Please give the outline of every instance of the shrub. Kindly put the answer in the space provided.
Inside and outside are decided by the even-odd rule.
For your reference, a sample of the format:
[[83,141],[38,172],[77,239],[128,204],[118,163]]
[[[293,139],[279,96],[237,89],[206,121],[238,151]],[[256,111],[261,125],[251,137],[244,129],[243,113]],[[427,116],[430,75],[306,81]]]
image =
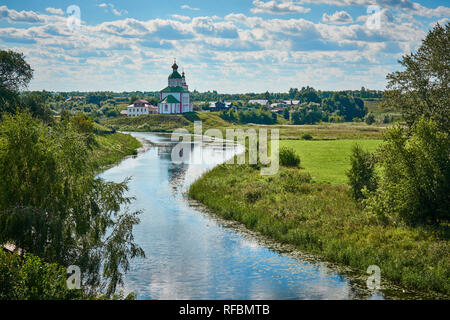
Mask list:
[[365,123],[369,125],[373,125],[371,124],[375,123],[375,116],[371,113],[369,113],[365,118]]
[[308,187],[311,181],[311,176],[308,174],[302,173],[297,170],[290,170],[288,171],[284,171],[280,173],[280,177],[282,180],[282,187],[285,192],[296,193],[309,193]]
[[386,124],[393,122],[393,117],[389,115],[384,115],[383,119],[383,123]]
[[300,158],[295,152],[292,148],[284,147],[282,147],[279,152],[280,164],[284,166],[291,167],[299,167],[300,163]]
[[313,140],[313,136],[311,134],[307,133],[306,133],[302,135],[301,138],[303,140]]
[[334,114],[329,117],[329,122],[338,123],[343,123],[345,120],[344,116],[340,116],[336,114]]
[[13,254],[0,249],[0,300],[35,300],[39,299],[44,300],[67,299],[87,299],[81,290],[69,290],[66,284],[67,277],[65,268],[55,264],[50,264],[43,261],[38,257],[28,254],[23,258],[16,254]]
[[363,150],[358,144],[354,145],[352,150],[352,154],[350,158],[351,164],[350,170],[346,173],[349,180],[349,184],[352,190],[352,195],[354,199],[359,200],[364,198],[363,188],[371,192],[375,190],[377,186],[377,181],[375,173],[375,160],[374,155],[370,153]]

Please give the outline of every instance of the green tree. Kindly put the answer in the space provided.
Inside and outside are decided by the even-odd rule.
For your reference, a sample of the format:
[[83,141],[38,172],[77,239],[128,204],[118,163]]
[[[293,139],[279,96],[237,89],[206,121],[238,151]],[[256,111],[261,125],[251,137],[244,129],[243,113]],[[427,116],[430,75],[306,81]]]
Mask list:
[[450,220],[450,165],[449,161],[450,147],[450,141],[448,133],[439,131],[438,126],[433,120],[426,120],[423,116],[412,128],[409,134],[400,126],[396,126],[385,133],[385,143],[381,146],[380,154],[381,176],[378,189],[368,198],[366,203],[369,210],[379,215],[403,220],[409,223],[433,223]]
[[18,53],[10,50],[0,50],[0,87],[8,90],[16,92],[23,88],[27,87],[28,84],[32,78],[33,74],[33,71],[28,63],[26,62],[22,53]]
[[352,153],[350,159],[351,167],[346,173],[349,180],[349,184],[352,190],[352,195],[355,200],[360,200],[365,197],[363,191],[365,189],[370,192],[376,191],[377,183],[377,179],[375,171],[375,165],[376,163],[374,155],[370,153],[365,151],[357,144],[352,147]]
[[28,110],[32,115],[32,116],[41,120],[47,123],[52,123],[54,120],[53,113],[45,101],[45,95],[38,93],[27,93],[23,98],[20,105],[22,109]]
[[[34,118],[28,113],[6,116],[0,124],[0,203],[0,243],[12,243],[26,252],[34,254],[51,263],[57,263],[63,266],[78,265],[83,273],[84,287],[89,288],[96,288],[103,283],[107,285],[107,294],[112,295],[122,280],[122,274],[129,269],[129,259],[144,255],[143,251],[133,241],[132,229],[139,221],[138,216],[139,212],[128,212],[125,208],[133,199],[125,196],[127,189],[127,181],[120,183],[107,182],[95,177],[95,169],[83,135],[73,129],[71,125],[59,125],[49,126]],[[103,266],[103,280],[99,275]]]
[[423,116],[433,119],[437,124],[440,130],[449,132],[450,128],[450,94],[449,90],[450,68],[450,24],[448,21],[444,27],[438,24],[431,30],[423,41],[421,46],[416,53],[403,56],[399,63],[406,69],[403,71],[398,71],[387,75],[388,83],[388,90],[385,94],[386,100],[384,106],[392,108],[400,108],[404,118],[410,128]]
[[91,149],[96,143],[94,133],[94,122],[87,116],[83,114],[82,114],[74,116],[70,120],[70,122],[75,129],[76,130],[81,134],[84,136],[87,146]]
[[283,113],[283,117],[284,119],[289,120],[290,118],[290,109],[291,108],[287,107],[285,109],[284,107]]
[[0,118],[2,113],[14,113],[20,103],[19,90],[26,88],[33,75],[33,71],[28,63],[24,59],[24,55],[10,50],[1,50],[0,53]]

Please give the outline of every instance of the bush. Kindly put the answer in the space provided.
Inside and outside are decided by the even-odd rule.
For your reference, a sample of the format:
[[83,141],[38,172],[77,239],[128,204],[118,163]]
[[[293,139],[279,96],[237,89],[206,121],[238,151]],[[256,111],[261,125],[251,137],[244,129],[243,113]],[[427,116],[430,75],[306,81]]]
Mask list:
[[369,125],[373,125],[371,124],[375,123],[375,116],[371,113],[369,113],[365,118],[365,123]]
[[334,114],[330,116],[328,120],[330,121],[328,122],[337,123],[343,123],[345,120],[346,119],[342,116],[336,115],[338,114]]
[[292,148],[284,147],[282,147],[279,152],[280,164],[284,166],[291,167],[299,167],[300,163],[300,158],[295,152]]
[[55,264],[46,263],[39,258],[35,256],[28,254],[23,258],[16,254],[13,254],[0,249],[0,300],[32,300],[81,299],[87,298],[81,290],[69,290],[66,284],[67,277],[65,268]]
[[397,126],[387,131],[384,144],[380,152],[380,163],[383,170],[377,192],[366,200],[368,209],[374,213],[395,219],[399,218],[404,221],[411,224],[435,223],[450,220],[450,196],[450,167],[449,163],[450,145],[450,140],[447,133],[439,131],[435,121],[422,119],[407,133],[403,127]]
[[384,115],[383,119],[383,123],[386,124],[393,122],[393,117],[389,115]]
[[375,160],[374,155],[370,153],[363,150],[360,146],[356,144],[352,150],[352,154],[350,158],[351,164],[351,169],[346,173],[349,180],[349,184],[352,190],[352,195],[355,200],[360,200],[364,198],[363,190],[366,189],[371,192],[375,190],[377,186],[377,182],[375,172]]
[[303,140],[313,140],[313,136],[311,134],[307,133],[306,133],[302,135],[301,138]]

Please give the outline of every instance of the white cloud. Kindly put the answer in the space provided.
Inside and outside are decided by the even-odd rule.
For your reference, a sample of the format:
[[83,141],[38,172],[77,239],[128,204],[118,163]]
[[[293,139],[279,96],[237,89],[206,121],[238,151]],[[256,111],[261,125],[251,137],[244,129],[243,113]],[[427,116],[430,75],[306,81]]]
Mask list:
[[381,7],[399,8],[406,9],[412,9],[414,4],[412,1],[408,0],[299,0],[298,3],[304,3],[323,4],[339,6],[351,6],[355,5],[362,6],[378,5]]
[[201,9],[197,8],[191,7],[188,5],[183,5],[182,4],[181,9],[189,10],[198,11]]
[[441,26],[445,26],[448,22],[449,24],[450,20],[449,18],[444,18],[442,19],[441,19],[437,21],[433,22],[429,24],[431,28],[432,27],[434,27],[438,22]]
[[298,5],[291,1],[281,1],[283,2],[271,1],[265,2],[258,0],[254,0],[252,5],[256,6],[250,10],[253,13],[266,13],[275,15],[277,14],[281,14],[306,13],[311,10]]
[[51,14],[60,15],[64,15],[64,11],[62,9],[49,7],[45,9],[45,10]]
[[441,17],[450,16],[450,8],[444,6],[440,6],[434,9],[428,8],[410,0],[298,0],[299,2],[304,4],[308,3],[319,4],[323,4],[339,6],[351,6],[355,5],[367,7],[373,5],[378,5],[382,9],[386,9],[386,8],[406,10],[411,14],[418,16],[431,17]]
[[239,38],[238,30],[235,25],[231,22],[215,22],[209,17],[197,17],[192,20],[192,26],[195,31],[199,33],[204,35],[217,37],[222,38]]
[[450,8],[442,6],[440,6],[434,9],[427,8],[417,3],[414,3],[414,14],[418,16],[422,16],[430,18],[433,17],[449,17],[450,15]]
[[110,3],[102,3],[97,6],[103,8],[104,8],[107,10],[109,9],[111,13],[112,13],[116,16],[121,16],[129,13],[128,12],[127,10],[120,10],[116,9],[114,5]]
[[[376,79],[364,77],[363,72],[369,72],[373,66],[381,66],[384,70],[396,65],[399,56],[417,48],[429,28],[428,21],[421,17],[420,24],[399,16],[411,11],[384,8],[381,13],[383,22],[381,30],[371,30],[363,24],[367,16],[359,17],[354,25],[342,10],[322,17],[323,22],[315,22],[298,18],[287,19],[250,16],[237,12],[224,17],[208,16],[191,18],[187,16],[175,15],[168,19],[141,20],[124,18],[92,25],[83,24],[81,29],[75,32],[67,29],[65,16],[59,15],[42,15],[29,11],[28,15],[47,23],[28,26],[9,26],[0,28],[0,45],[17,49],[26,54],[35,69],[49,71],[36,73],[36,88],[55,89],[55,82],[63,84],[69,89],[100,89],[100,85],[112,90],[143,89],[157,90],[167,77],[166,70],[160,66],[167,64],[170,70],[171,57],[177,56],[188,69],[195,70],[189,80],[193,88],[226,90],[239,87],[240,83],[249,85],[242,90],[256,91],[260,89],[260,81],[251,81],[260,77],[260,69],[275,75],[263,85],[273,86],[272,91],[299,80],[286,75],[299,74],[311,85],[336,88],[337,84],[348,87],[350,83],[381,85],[384,81],[384,75]],[[15,22],[14,17],[21,13],[2,6],[0,10],[0,18]],[[143,71],[154,74],[150,83],[143,85],[140,76]],[[335,74],[327,78],[325,71],[328,67]],[[83,81],[87,75],[96,80],[89,83]],[[318,78],[314,78],[314,70],[322,70]],[[430,16],[438,12],[422,10]],[[216,72],[213,77],[209,77],[211,67]],[[112,10],[108,4],[104,3],[103,9]],[[223,75],[236,75],[231,80]],[[54,74],[58,81],[49,76]],[[337,83],[335,77],[342,78]],[[128,74],[121,79],[123,73]]]
[[185,21],[190,21],[191,19],[191,17],[182,15],[173,14],[171,17],[178,20]]
[[330,15],[324,13],[322,17],[322,21],[326,23],[333,24],[348,24],[353,22],[353,19],[350,14],[345,11],[336,11],[334,14]]
[[6,19],[10,22],[25,23],[44,23],[45,21],[44,19],[34,12],[32,11],[22,11],[18,12],[18,11],[12,9],[8,9],[7,6],[0,6],[0,19]]

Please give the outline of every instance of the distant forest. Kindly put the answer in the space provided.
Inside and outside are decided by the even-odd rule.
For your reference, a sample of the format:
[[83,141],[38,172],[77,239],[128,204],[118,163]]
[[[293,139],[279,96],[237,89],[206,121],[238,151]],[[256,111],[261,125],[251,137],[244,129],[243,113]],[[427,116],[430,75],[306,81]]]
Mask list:
[[[191,92],[191,100],[198,105],[193,110],[208,109],[210,101],[231,101],[238,112],[228,110],[221,113],[222,118],[231,122],[246,123],[257,123],[270,124],[277,123],[281,117],[294,124],[313,124],[321,121],[330,122],[336,122],[351,121],[355,119],[363,120],[368,113],[364,101],[380,101],[383,97],[384,91],[366,89],[341,91],[320,91],[308,86],[300,89],[292,88],[287,93],[270,93],[220,94],[215,91],[202,93],[195,91]],[[119,117],[121,111],[138,99],[146,99],[151,104],[156,106],[159,101],[159,92],[77,92],[56,92],[38,91],[23,94],[31,97],[39,104],[47,105],[54,113],[88,114],[92,119],[111,118]],[[258,105],[249,104],[249,100],[267,100],[269,104],[284,101],[296,101],[296,106],[285,108],[282,115],[278,117],[267,108],[262,108]],[[260,109],[262,110],[246,110],[250,109]]]
[[[359,90],[331,91],[320,91],[308,86],[300,89],[292,88],[287,93],[272,93],[268,92],[262,93],[247,93],[225,94],[218,93],[217,91],[199,92],[195,90],[191,92],[191,98],[193,102],[216,101],[245,101],[259,99],[269,100],[275,102],[279,100],[295,100],[306,101],[306,96],[314,92],[322,99],[331,98],[334,93],[347,94],[350,96],[365,99],[379,99],[383,97],[383,91],[366,89],[363,87]],[[67,92],[40,92],[52,101],[64,101],[70,98],[76,97],[85,99],[85,103],[99,104],[106,101],[111,100],[122,102],[132,102],[135,99],[145,98],[152,102],[152,97],[157,99],[159,96],[159,91],[151,92],[152,91],[144,92],[139,91],[127,92],[112,92],[108,91],[96,92],[81,92],[77,91]],[[116,98],[124,98],[122,100]]]

